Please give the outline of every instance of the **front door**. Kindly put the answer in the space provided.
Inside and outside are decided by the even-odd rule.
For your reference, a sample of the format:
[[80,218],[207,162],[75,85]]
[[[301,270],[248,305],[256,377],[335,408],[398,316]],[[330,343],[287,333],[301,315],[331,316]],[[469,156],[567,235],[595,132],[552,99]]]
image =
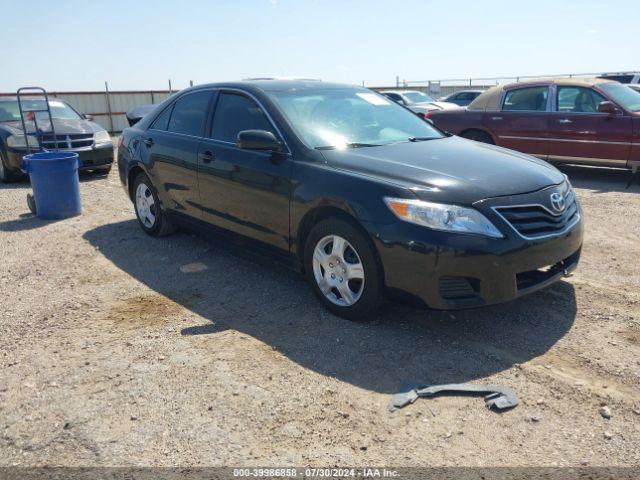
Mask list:
[[197,218],[201,217],[200,199],[197,180],[198,162],[198,149],[204,130],[212,92],[202,91],[187,94],[180,98],[160,115],[146,132],[142,142],[143,155],[154,185],[158,190],[158,194],[165,207]]
[[550,160],[580,163],[608,164],[614,166],[625,167],[630,153],[631,145],[629,140],[632,134],[632,118],[620,112],[619,114],[598,113],[598,105],[607,99],[591,88],[572,86],[557,86],[557,92],[555,110],[551,116],[549,141],[550,145],[549,156]]
[[547,135],[549,118],[548,107],[549,88],[547,85],[539,86],[524,87],[506,90],[500,111],[485,113],[483,122],[485,127],[493,136],[497,145],[514,150],[544,158],[548,155],[549,145]]
[[282,140],[277,130],[254,99],[238,91],[221,91],[217,99],[210,138],[202,141],[199,148],[199,184],[204,220],[221,227],[258,240],[284,250],[289,251],[289,206],[291,191],[291,156],[287,153],[276,153],[241,149],[236,146],[236,140],[239,132],[245,130],[268,130]]

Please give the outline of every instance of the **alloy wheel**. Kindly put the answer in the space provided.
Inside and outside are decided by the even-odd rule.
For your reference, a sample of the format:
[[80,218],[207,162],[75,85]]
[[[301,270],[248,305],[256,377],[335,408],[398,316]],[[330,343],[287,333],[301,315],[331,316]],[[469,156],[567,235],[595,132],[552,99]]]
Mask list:
[[147,228],[152,228],[156,221],[156,207],[153,195],[149,187],[144,183],[140,183],[136,190],[136,210],[141,223]]
[[316,245],[313,255],[313,272],[317,285],[326,298],[334,304],[342,307],[354,305],[360,298],[364,289],[365,277],[364,267],[356,250],[347,240],[337,235],[329,235],[322,238]]

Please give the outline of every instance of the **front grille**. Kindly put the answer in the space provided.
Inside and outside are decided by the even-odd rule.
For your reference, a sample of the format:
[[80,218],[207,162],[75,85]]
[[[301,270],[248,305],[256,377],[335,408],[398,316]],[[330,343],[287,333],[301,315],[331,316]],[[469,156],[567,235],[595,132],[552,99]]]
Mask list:
[[563,212],[559,214],[554,214],[548,209],[541,205],[521,205],[506,207],[496,207],[495,209],[518,233],[527,238],[538,238],[550,235],[561,233],[576,222],[579,218],[578,206],[573,191],[569,189],[565,197],[565,208]]
[[89,133],[90,134],[71,134],[63,135],[57,134],[55,137],[51,134],[42,135],[41,142],[41,146],[46,149],[70,150],[80,148],[93,146],[94,140],[93,134]]

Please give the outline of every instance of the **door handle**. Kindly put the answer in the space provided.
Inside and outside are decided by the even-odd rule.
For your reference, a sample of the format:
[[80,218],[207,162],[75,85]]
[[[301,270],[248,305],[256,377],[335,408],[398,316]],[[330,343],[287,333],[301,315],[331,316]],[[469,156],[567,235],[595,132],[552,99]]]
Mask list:
[[504,118],[500,116],[494,116],[490,118],[495,121],[501,120]]
[[143,143],[148,147],[152,147],[154,145],[154,141],[153,138],[150,137],[145,139],[144,138]]
[[563,124],[569,124],[574,123],[569,119],[561,119],[557,121],[560,123]]
[[214,160],[214,156],[212,152],[208,151],[206,151],[199,154],[198,157],[203,163],[209,163]]

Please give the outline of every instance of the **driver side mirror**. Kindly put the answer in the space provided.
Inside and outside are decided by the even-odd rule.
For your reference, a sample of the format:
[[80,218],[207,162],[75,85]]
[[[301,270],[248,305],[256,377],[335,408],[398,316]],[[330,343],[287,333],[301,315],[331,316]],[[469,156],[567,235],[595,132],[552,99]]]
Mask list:
[[620,113],[620,110],[610,101],[603,101],[599,103],[598,108],[598,112],[602,113],[606,113],[610,115],[614,115]]
[[275,136],[272,132],[264,130],[245,130],[238,133],[236,144],[239,149],[280,152],[282,151],[282,144]]
[[88,114],[82,114],[83,118],[88,121],[94,121],[94,117],[92,115]]

